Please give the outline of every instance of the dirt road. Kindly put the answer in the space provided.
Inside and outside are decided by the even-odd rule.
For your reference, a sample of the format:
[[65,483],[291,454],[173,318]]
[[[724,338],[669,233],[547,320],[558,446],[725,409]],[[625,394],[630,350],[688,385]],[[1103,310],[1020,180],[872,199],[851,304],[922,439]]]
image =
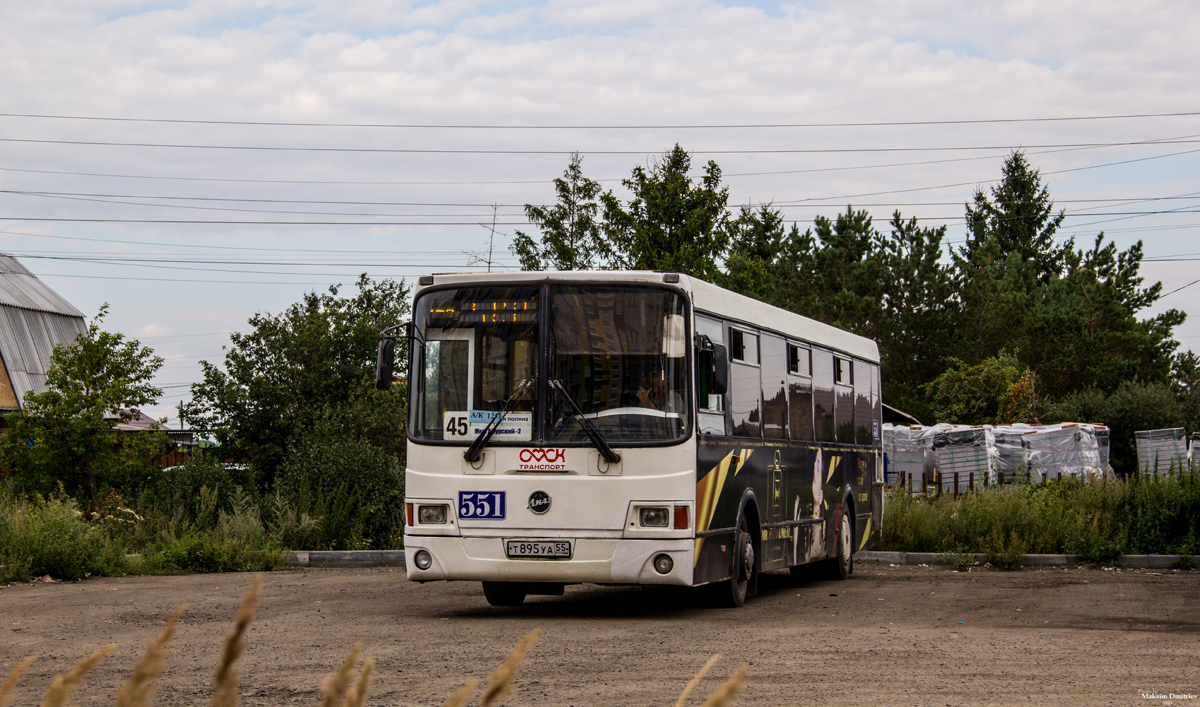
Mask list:
[[[671,705],[684,684],[714,652],[724,656],[688,702],[695,705],[740,665],[748,664],[752,674],[736,705],[1160,704],[1138,692],[1200,694],[1200,572],[1076,569],[954,572],[950,569],[862,564],[848,582],[792,581],[784,576],[763,578],[759,596],[737,610],[706,609],[693,594],[652,589],[569,587],[564,597],[533,597],[520,609],[489,608],[477,584],[411,584],[396,570],[311,570],[268,573],[242,665],[243,705],[316,704],[318,682],[337,665],[355,640],[377,661],[372,705],[441,705],[450,692],[469,678],[485,678],[524,634],[539,625],[545,631],[522,665],[517,691],[508,705]],[[172,665],[161,681],[160,705],[207,705],[210,675],[249,578],[248,574],[89,580],[77,583],[19,585],[0,589],[0,671],[28,654],[42,655],[20,683],[18,704],[38,704],[50,677],[104,643],[120,644],[74,696],[72,703],[107,705],[148,641],[179,602],[191,604],[167,658]]]

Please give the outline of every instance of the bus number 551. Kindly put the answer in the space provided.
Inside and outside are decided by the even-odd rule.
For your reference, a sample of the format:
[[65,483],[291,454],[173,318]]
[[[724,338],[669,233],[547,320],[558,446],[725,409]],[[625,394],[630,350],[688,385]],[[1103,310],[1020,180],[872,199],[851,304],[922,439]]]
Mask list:
[[464,492],[460,491],[458,495],[458,514],[460,519],[480,519],[501,520],[505,519],[506,503],[505,492],[501,491],[483,492]]

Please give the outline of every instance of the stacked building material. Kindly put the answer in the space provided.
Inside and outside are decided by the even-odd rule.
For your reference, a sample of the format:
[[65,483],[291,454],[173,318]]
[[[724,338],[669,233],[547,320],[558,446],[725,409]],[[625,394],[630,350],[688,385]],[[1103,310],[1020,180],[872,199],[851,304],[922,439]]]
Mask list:
[[1026,483],[1029,479],[1029,463],[1030,449],[1024,438],[1034,429],[1026,424],[1013,424],[993,427],[997,451],[997,460],[996,467],[998,482],[1002,484],[1013,483]]
[[1200,431],[1193,433],[1188,452],[1188,459],[1189,465],[1200,465]]
[[932,446],[932,435],[929,429],[918,425],[910,426],[894,426],[890,423],[882,425],[884,454],[888,457],[886,484],[892,487],[905,486],[912,493],[920,493],[923,487],[924,469],[926,451]]
[[1101,463],[1099,446],[1093,425],[1073,423],[1064,423],[1057,425],[1039,426],[1026,435],[1024,441],[1030,451],[1028,459],[1030,480],[1037,482],[1064,477],[1082,477],[1086,480],[1100,476],[1104,473]]
[[1112,476],[1114,472],[1110,463],[1111,453],[1111,441],[1110,430],[1104,425],[1094,425],[1093,428],[1096,438],[1099,454],[1101,471],[1107,476]]
[[1139,467],[1141,471],[1157,475],[1163,475],[1185,468],[1187,461],[1187,451],[1186,432],[1184,428],[1135,431]]
[[932,448],[936,474],[941,493],[957,494],[997,483],[996,464],[998,457],[995,437],[991,425],[974,427],[956,426],[934,430]]

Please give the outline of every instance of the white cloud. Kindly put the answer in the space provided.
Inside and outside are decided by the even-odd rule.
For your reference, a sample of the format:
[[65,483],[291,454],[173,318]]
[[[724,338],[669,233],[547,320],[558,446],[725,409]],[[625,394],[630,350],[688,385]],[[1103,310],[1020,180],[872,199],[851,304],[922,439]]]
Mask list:
[[[1188,2],[857,2],[817,2],[785,7],[783,16],[701,0],[551,1],[539,6],[460,0],[437,2],[207,2],[98,2],[10,3],[0,12],[7,37],[0,50],[4,73],[0,112],[256,120],[475,124],[677,124],[884,121],[1187,111],[1199,107],[1200,10]],[[351,280],[357,271],[389,276],[461,269],[463,249],[479,249],[490,210],[482,206],[438,209],[463,225],[443,227],[284,227],[20,223],[0,229],[161,243],[222,246],[230,250],[127,245],[118,250],[276,263],[316,248],[402,252],[347,257],[343,268],[330,253],[310,256],[309,266],[188,264],[209,270],[171,270],[156,262],[133,266],[29,262],[37,270],[87,276],[158,277],[165,281],[46,278],[85,312],[112,301],[108,323],[134,333],[168,320],[202,331],[237,329],[255,311],[279,311],[306,289],[304,285],[210,285],[185,279],[225,279],[324,283]],[[319,129],[106,123],[0,118],[3,137],[183,143],[447,148],[584,150],[589,174],[615,179],[676,141],[691,149],[823,149],[995,145],[1000,156],[1007,146],[1151,139],[1200,133],[1197,119],[923,127],[766,130],[510,131]],[[524,204],[553,198],[547,181],[561,172],[566,156],[278,153],[6,144],[0,154],[0,167],[176,176],[414,182],[406,185],[299,185],[106,179],[0,172],[2,188],[126,194],[290,199]],[[840,197],[817,209],[788,210],[797,219],[869,202],[881,222],[895,207],[933,223],[960,215],[973,186],[998,175],[999,158],[920,166],[730,178],[734,202]],[[1197,193],[1195,155],[1093,171],[1046,175],[1058,199]],[[725,173],[790,171],[972,157],[978,153],[717,154]],[[119,206],[8,195],[0,198],[0,210],[9,216],[280,219],[267,214]],[[1046,172],[1197,147],[1179,145],[1050,152],[1030,157]],[[113,252],[114,247],[84,242],[43,241],[0,234],[3,249],[71,253]],[[1123,244],[1144,236],[1150,254],[1186,251],[1194,231],[1114,232]],[[240,208],[428,214],[434,207],[240,204]],[[213,354],[211,341],[162,339],[159,350],[178,357]],[[1183,285],[1186,268],[1146,268],[1170,287]],[[1184,215],[1111,223],[1113,227],[1187,222]],[[543,180],[541,184],[431,184],[427,182]],[[852,196],[962,183],[950,189]],[[406,269],[372,265],[393,262],[415,263]],[[637,154],[603,155],[605,149],[634,150]],[[915,202],[951,202],[947,205],[891,206]]]

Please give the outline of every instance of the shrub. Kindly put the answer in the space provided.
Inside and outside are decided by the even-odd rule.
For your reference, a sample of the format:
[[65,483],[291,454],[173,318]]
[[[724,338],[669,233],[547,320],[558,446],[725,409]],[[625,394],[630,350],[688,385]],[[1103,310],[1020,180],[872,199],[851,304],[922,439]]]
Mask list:
[[0,486],[0,566],[0,581],[26,580],[32,577],[46,575],[59,579],[74,580],[93,575],[116,575],[126,571],[125,550],[99,526],[87,523],[73,500],[57,497],[46,499],[37,496],[30,498],[15,495],[9,487]]
[[1013,567],[1025,553],[1072,553],[1099,564],[1116,564],[1124,554],[1195,554],[1200,547],[1200,471],[1190,470],[1171,477],[1142,477],[1086,483],[1073,479],[1057,479],[1041,484],[991,488],[957,498],[923,498],[895,492],[886,503],[881,549],[941,553],[986,553],[993,565]]

